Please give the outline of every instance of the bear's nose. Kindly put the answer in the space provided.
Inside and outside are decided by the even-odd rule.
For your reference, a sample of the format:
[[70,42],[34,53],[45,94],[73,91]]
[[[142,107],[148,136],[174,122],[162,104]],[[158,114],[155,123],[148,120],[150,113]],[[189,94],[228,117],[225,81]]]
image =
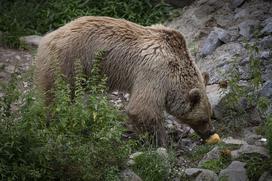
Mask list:
[[208,137],[209,137],[217,132],[213,129],[209,131],[208,131],[207,135],[208,133]]
[[211,135],[215,134],[217,132],[213,129],[211,130],[206,131],[203,135],[202,133],[202,139],[204,140],[208,139]]

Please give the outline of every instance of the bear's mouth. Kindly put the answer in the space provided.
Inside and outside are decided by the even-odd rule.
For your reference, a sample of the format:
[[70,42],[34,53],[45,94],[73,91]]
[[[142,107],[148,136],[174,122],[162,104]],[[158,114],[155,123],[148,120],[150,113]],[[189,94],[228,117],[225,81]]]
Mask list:
[[196,131],[196,132],[202,139],[204,141],[209,138],[211,138],[209,137],[216,133],[216,131],[214,130],[210,130],[204,133],[200,133],[202,132]]

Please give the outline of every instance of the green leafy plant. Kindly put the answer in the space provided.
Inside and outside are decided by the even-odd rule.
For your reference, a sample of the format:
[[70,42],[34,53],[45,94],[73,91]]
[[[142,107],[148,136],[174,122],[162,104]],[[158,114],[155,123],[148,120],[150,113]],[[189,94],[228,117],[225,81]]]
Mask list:
[[58,1],[50,0],[42,1],[44,0],[14,0],[10,1],[0,1],[0,31],[4,32],[4,34],[2,42],[11,47],[17,47],[21,45],[18,39],[21,35],[38,34],[43,34],[49,31],[51,31],[78,17],[90,15],[95,16],[108,16],[118,18],[122,18],[144,25],[149,25],[160,22],[168,18],[171,14],[172,7],[166,4],[162,0],[160,3],[150,0],[141,1],[141,0],[132,1],[128,0],[102,0],[98,1],[94,0],[62,0]]
[[229,158],[223,157],[218,158],[220,159],[214,160],[209,160],[203,163],[201,167],[205,169],[211,170],[218,174],[221,170],[227,167],[230,162],[231,162]]
[[137,173],[143,180],[150,181],[156,181],[165,180],[168,176],[170,172],[171,162],[169,157],[165,157],[161,155],[155,151],[149,150],[151,151],[147,151],[140,155],[135,158],[135,163],[132,167],[136,174]]
[[200,167],[211,170],[218,174],[221,170],[225,168],[230,164],[232,160],[231,161],[231,156],[230,152],[233,150],[237,149],[241,146],[239,145],[227,144],[221,143],[217,145],[219,152],[219,157],[218,159],[208,160],[200,165],[202,166]]
[[[122,140],[122,134],[124,130],[123,124],[124,116],[122,115],[109,104],[105,93],[106,85],[106,77],[102,75],[99,66],[101,54],[97,56],[92,71],[92,75],[89,79],[81,75],[81,68],[78,63],[75,67],[77,74],[75,81],[74,97],[71,101],[71,89],[61,74],[55,80],[56,84],[54,102],[49,108],[45,106],[38,93],[33,89],[25,95],[19,96],[11,91],[16,92],[16,77],[7,87],[8,94],[1,98],[0,145],[0,176],[2,180],[118,180],[120,171],[132,148],[133,142]],[[22,99],[16,113],[9,108],[12,102]]]
[[192,166],[197,166],[197,165],[199,161],[200,160],[210,151],[216,146],[218,146],[220,149],[221,150],[225,148],[233,148],[231,147],[230,147],[224,144],[220,145],[222,144],[213,145],[205,144],[201,144],[203,145],[199,145],[192,150],[191,152],[186,153],[186,155],[185,155],[188,159],[189,160],[192,162]]
[[271,171],[271,167],[272,161],[271,159],[263,158],[260,154],[254,153],[250,154],[245,154],[240,157],[239,156],[239,160],[246,163],[246,168],[248,177],[250,181],[253,181],[258,180],[262,173],[263,173],[266,171]]

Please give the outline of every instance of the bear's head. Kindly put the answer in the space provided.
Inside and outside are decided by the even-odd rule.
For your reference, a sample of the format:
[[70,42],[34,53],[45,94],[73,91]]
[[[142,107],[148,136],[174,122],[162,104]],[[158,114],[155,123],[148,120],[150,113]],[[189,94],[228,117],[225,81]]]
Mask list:
[[[193,88],[186,92],[181,89],[177,89],[171,90],[166,102],[168,112],[173,115],[183,123],[187,124],[204,140],[205,140],[215,133],[215,132],[211,123],[212,109],[208,98],[206,92],[205,86],[198,88]],[[208,78],[208,74],[203,74],[204,82],[207,86]]]
[[211,119],[212,111],[210,103],[206,94],[204,91],[198,88],[194,88],[189,91],[188,96],[187,108],[186,112],[179,116],[179,119],[190,126],[199,136],[205,140],[215,133],[215,132],[211,123]]

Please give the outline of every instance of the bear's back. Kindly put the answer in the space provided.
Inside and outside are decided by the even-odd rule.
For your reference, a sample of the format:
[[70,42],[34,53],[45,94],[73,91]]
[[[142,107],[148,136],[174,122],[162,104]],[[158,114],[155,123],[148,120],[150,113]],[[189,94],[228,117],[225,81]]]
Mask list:
[[[177,76],[190,77],[190,82],[197,82],[197,77],[195,68],[189,56],[183,36],[177,31],[161,26],[144,27],[125,20],[107,17],[85,16],[77,19],[44,36],[39,47],[37,55],[37,67],[42,67],[43,71],[52,71],[52,61],[56,60],[61,66],[63,73],[68,76],[73,75],[73,64],[75,60],[80,60],[86,72],[90,72],[92,61],[98,51],[103,50],[107,52],[103,66],[103,70],[107,75],[109,79],[110,87],[123,90],[131,88],[136,78],[141,74],[149,75],[158,79],[163,75],[168,75],[173,74]],[[186,80],[181,79],[176,80],[184,80],[186,85]]]

